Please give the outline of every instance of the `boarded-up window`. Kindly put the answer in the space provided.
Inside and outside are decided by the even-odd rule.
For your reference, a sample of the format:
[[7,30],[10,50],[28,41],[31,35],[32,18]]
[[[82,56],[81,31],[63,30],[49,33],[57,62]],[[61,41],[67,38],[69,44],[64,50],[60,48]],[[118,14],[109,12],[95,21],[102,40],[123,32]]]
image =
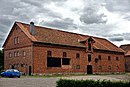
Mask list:
[[49,57],[47,59],[47,67],[61,67],[61,58],[57,58]]
[[62,58],[62,65],[70,65],[70,59],[68,58]]

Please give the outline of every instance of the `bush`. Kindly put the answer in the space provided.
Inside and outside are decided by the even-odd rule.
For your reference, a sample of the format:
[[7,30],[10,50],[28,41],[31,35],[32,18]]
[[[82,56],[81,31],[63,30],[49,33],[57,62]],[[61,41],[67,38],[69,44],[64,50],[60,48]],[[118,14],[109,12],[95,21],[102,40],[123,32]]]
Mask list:
[[97,80],[99,81],[89,80],[70,80],[60,79],[60,80],[55,83],[57,83],[57,87],[130,87],[130,82],[120,82],[122,81],[118,82],[114,82],[103,80],[104,81]]

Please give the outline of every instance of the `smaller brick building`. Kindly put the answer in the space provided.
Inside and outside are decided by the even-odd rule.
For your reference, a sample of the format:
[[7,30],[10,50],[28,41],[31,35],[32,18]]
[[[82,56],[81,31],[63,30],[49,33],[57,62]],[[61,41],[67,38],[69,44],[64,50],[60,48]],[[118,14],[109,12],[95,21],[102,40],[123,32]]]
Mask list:
[[126,45],[121,45],[120,48],[122,48],[125,52],[125,70],[126,72],[130,72],[130,44],[124,44]]
[[34,23],[32,22],[29,24],[27,24],[19,22],[15,22],[3,46],[4,48],[4,61],[5,65],[4,68],[6,69],[11,68],[15,68],[25,73],[31,74],[32,73],[85,73],[89,74],[98,73],[120,73],[125,72],[125,67],[124,63],[125,63],[124,55],[124,51],[120,48],[114,45],[114,44],[103,38],[96,37],[85,35],[68,32],[55,29],[48,28],[39,26],[34,26]]

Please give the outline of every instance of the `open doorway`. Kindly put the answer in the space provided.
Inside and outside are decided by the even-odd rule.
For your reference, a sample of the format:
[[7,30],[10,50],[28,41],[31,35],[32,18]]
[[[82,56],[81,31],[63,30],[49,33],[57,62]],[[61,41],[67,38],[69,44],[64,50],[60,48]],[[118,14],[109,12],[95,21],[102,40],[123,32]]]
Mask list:
[[93,73],[92,70],[92,65],[87,65],[87,74],[92,74]]
[[14,69],[14,65],[13,66],[12,64],[11,69]]
[[31,71],[31,66],[29,66],[29,74],[30,76],[32,72]]

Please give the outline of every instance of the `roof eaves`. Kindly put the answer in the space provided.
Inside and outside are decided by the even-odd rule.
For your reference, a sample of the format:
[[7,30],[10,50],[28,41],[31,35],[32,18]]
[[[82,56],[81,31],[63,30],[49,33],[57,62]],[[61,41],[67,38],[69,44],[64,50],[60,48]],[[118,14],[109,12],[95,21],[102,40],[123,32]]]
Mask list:
[[37,41],[35,37],[31,35],[28,31],[28,29],[23,26],[22,25],[20,22],[16,22],[16,23],[25,34],[31,41]]
[[72,47],[83,48],[87,48],[85,46],[81,46],[71,45],[64,44],[54,43],[49,43],[45,42],[33,41],[33,43],[37,43],[41,44],[39,43],[44,44],[52,45],[63,46]]

